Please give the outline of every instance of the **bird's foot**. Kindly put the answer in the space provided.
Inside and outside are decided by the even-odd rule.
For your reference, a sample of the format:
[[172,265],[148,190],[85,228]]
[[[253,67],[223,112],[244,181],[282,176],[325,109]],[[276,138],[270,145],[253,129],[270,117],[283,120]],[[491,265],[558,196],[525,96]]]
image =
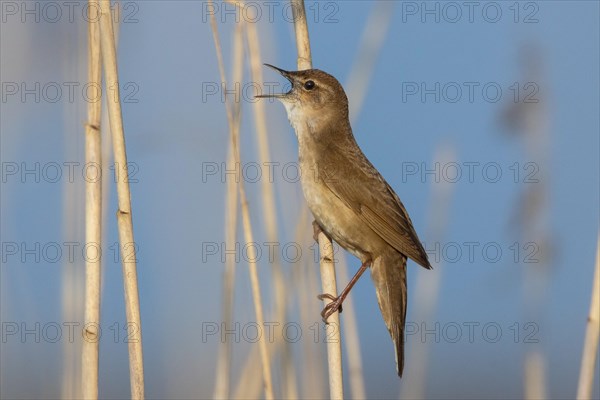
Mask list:
[[322,294],[317,296],[320,300],[328,299],[332,301],[326,305],[321,312],[322,320],[328,325],[327,318],[338,310],[340,314],[343,310],[342,307],[343,300],[342,296],[336,297],[330,294]]

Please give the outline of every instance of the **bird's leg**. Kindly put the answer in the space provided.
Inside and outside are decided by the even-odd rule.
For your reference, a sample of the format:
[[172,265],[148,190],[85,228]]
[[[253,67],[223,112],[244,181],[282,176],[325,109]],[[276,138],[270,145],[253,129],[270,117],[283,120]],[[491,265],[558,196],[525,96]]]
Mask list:
[[322,318],[325,323],[328,323],[327,320],[330,315],[337,311],[342,312],[342,304],[344,300],[347,296],[352,288],[366,270],[371,264],[371,260],[369,259],[362,264],[360,268],[352,278],[344,289],[338,297],[336,297],[330,294],[322,294],[317,297],[321,300],[328,299],[332,301],[324,307],[321,313]]

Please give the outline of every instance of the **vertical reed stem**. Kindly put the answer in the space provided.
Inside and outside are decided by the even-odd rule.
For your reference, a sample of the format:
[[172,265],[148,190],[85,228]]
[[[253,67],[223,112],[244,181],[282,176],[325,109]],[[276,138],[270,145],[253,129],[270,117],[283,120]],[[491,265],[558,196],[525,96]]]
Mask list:
[[118,225],[121,257],[123,269],[126,315],[128,324],[130,381],[132,399],[144,399],[144,380],[141,323],[137,277],[136,245],[134,240],[132,219],[128,168],[121,108],[115,43],[110,5],[110,0],[102,0],[100,24],[102,57],[105,76],[106,93],[111,95],[107,100],[110,128],[112,133],[118,203],[117,219]]
[[[219,355],[217,360],[215,386],[213,399],[230,399],[230,385],[232,340],[222,340],[219,345]],[[237,235],[238,211],[238,193],[237,184],[234,179],[228,179],[226,193],[225,239],[227,248],[234,248]],[[233,323],[233,312],[236,266],[234,258],[228,257],[225,262],[225,267],[223,285],[222,321],[229,326]],[[233,44],[234,65],[233,80],[237,82],[242,80],[243,72],[243,58],[244,52],[241,25],[238,24],[234,33]],[[236,159],[233,143],[230,141],[227,165],[235,165]],[[215,39],[216,45],[220,42]]]
[[[99,337],[98,330],[100,321],[101,275],[102,207],[102,157],[100,124],[102,103],[99,96],[93,96],[97,101],[88,101],[88,122],[85,127],[85,154],[86,166],[96,166],[88,170],[97,171],[96,180],[89,176],[86,182],[85,224],[85,243],[98,250],[97,257],[87,257],[86,262],[86,280],[84,325],[86,335],[82,343],[82,382],[83,398],[94,400],[98,398]],[[88,31],[88,83],[97,88],[101,88],[100,27],[97,19],[89,18]],[[97,0],[89,0],[90,9],[99,9]]]
[[600,312],[600,234],[597,243],[597,249],[591,302],[585,338],[577,396],[577,400],[591,399],[595,375],[594,374],[595,367],[600,335],[600,322],[599,318]]
[[[256,260],[258,259],[255,246],[249,246],[248,250],[249,268],[249,272],[254,303],[255,307],[256,322],[260,327],[264,326],[264,314],[262,306],[262,299],[258,275],[258,270]],[[230,106],[226,103],[225,105],[229,127],[231,143],[236,163],[241,163],[239,144],[240,112],[239,103]],[[258,342],[263,372],[263,380],[266,399],[274,399],[272,383],[270,361],[266,340],[266,335],[261,335]],[[247,198],[242,179],[238,185],[238,190],[241,207],[244,237],[247,243],[254,243],[253,235]],[[224,65],[215,17],[211,13],[211,25],[213,33],[221,77],[222,82],[226,83]],[[241,82],[241,75],[238,77]],[[212,5],[212,0],[208,3]]]
[[[326,325],[328,358],[330,393],[330,399],[343,399],[342,363],[341,358],[341,338],[340,331],[339,312],[335,312],[328,319],[329,324]],[[296,40],[298,55],[297,65],[299,70],[312,69],[312,61],[304,1],[302,0],[291,0],[291,3],[295,25]],[[318,236],[320,260],[320,265],[323,293],[337,294],[336,280],[333,247],[331,240],[322,232]],[[330,304],[331,300],[324,299],[324,305]]]

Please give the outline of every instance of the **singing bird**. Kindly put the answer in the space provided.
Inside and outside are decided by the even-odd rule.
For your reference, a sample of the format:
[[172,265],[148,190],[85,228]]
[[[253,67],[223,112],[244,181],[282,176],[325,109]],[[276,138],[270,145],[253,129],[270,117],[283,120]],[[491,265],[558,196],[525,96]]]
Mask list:
[[301,173],[301,184],[305,198],[319,228],[342,247],[360,259],[363,264],[339,296],[324,293],[318,297],[333,300],[321,312],[324,322],[335,311],[341,311],[341,305],[353,286],[368,267],[375,285],[379,307],[395,346],[397,373],[401,378],[404,365],[404,333],[407,299],[406,269],[407,257],[429,270],[431,265],[405,208],[395,192],[362,152],[354,138],[349,120],[348,99],[342,86],[332,75],[317,69],[286,71],[265,63],[291,82],[290,92],[279,94],[264,94],[256,97],[279,99],[285,107],[289,121],[294,129],[299,143],[299,160]]

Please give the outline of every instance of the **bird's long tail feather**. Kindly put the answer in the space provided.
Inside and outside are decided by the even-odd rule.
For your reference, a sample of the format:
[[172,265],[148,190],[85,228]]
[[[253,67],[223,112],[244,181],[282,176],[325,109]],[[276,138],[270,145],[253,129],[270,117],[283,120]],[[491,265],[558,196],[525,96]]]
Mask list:
[[407,258],[394,250],[390,250],[374,260],[371,270],[371,276],[375,284],[378,302],[384,320],[394,342],[396,353],[396,363],[398,375],[402,376],[404,365],[404,331],[407,299],[406,268]]

